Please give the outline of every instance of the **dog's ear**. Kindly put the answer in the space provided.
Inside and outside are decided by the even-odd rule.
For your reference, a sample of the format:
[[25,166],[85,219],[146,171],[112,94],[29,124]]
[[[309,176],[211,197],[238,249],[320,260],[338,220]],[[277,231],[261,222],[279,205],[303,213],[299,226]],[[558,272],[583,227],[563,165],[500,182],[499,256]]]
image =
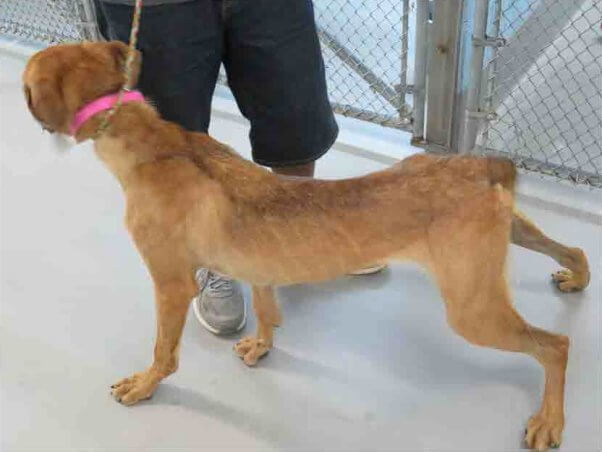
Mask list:
[[[122,73],[124,73],[129,51],[129,47],[124,43],[120,41],[110,41],[110,42],[102,44],[107,46],[108,50],[117,70]],[[132,64],[131,88],[136,85],[140,73],[141,65],[141,52],[134,50],[135,54]]]
[[127,57],[129,48],[126,44],[120,41],[110,41],[106,43],[102,43],[99,45],[105,46],[111,57],[118,71],[123,71]]
[[42,79],[33,84],[24,86],[25,96],[27,100],[28,106],[33,116],[42,124],[44,128],[52,132],[58,131],[66,134],[67,109],[62,94],[62,90],[60,82],[56,80],[46,79]]

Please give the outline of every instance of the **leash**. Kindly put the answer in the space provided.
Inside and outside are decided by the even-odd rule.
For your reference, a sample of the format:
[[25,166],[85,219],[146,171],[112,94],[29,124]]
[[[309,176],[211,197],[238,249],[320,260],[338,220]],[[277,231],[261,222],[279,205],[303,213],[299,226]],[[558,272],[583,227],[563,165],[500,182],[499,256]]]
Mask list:
[[128,54],[126,60],[124,72],[125,74],[125,81],[118,94],[117,101],[104,117],[93,138],[96,139],[107,129],[110,120],[121,106],[122,104],[125,93],[130,91],[132,87],[132,73],[139,28],[142,5],[142,0],[136,0],[135,4],[130,35],[128,49]]

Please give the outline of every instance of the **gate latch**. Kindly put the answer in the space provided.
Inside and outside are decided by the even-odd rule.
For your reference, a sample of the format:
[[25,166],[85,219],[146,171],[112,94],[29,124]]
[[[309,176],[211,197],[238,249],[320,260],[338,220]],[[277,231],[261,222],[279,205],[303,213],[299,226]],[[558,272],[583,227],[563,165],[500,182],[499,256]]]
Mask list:
[[498,116],[496,112],[492,111],[473,111],[467,110],[467,114],[468,118],[475,119],[485,120],[490,121],[494,121],[498,119]]

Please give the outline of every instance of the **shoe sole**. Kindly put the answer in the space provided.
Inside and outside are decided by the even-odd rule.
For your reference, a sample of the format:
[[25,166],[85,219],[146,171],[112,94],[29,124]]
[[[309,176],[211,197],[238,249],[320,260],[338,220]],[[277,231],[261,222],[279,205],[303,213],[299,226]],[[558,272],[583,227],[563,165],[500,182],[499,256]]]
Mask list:
[[243,317],[241,322],[235,330],[227,330],[229,331],[220,330],[210,325],[203,317],[198,306],[199,302],[199,298],[195,297],[192,302],[193,307],[193,311],[197,319],[205,329],[216,335],[224,335],[237,333],[243,329],[246,323],[247,319],[247,304],[243,300]]

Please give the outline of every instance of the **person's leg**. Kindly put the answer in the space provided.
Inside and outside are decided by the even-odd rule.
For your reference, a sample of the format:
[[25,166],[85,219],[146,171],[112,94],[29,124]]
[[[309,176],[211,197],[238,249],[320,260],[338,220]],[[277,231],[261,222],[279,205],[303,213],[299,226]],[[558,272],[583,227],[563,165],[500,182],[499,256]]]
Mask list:
[[[211,102],[223,53],[223,33],[221,17],[221,3],[214,0],[197,0],[188,2],[143,7],[138,40],[138,46],[142,53],[142,70],[138,87],[146,97],[150,98],[163,118],[177,123],[190,130],[207,132],[210,119]],[[240,285],[236,282],[202,269],[196,272],[196,278],[200,291],[193,301],[194,313],[202,325],[214,334],[225,334],[243,329],[246,319],[246,309]],[[133,6],[99,2],[100,10],[97,16],[108,38],[127,42],[129,38]]]
[[300,165],[285,166],[272,168],[272,171],[278,174],[287,176],[308,177],[313,177],[315,172],[315,161],[313,161],[308,163]]
[[[163,118],[177,123],[190,130],[207,132],[209,126],[211,102],[222,57],[223,39],[219,8],[214,0],[197,0],[188,2],[143,7],[137,46],[142,53],[142,67],[138,88],[145,96],[151,100]],[[107,21],[103,24],[107,38],[128,42],[133,10],[132,6],[119,4],[107,3],[100,1],[101,13],[97,19]]]
[[314,19],[311,0],[292,0],[285,2],[269,0],[224,0],[224,22],[226,37],[224,60],[230,86],[242,113],[251,123],[250,139],[255,163],[270,167],[281,174],[305,176],[313,174],[312,164],[329,149],[336,139],[338,129],[327,95],[324,65]]
[[95,11],[95,15],[96,23],[98,30],[102,38],[109,41],[110,37],[109,28],[103,8],[101,0],[93,0],[94,7]]

